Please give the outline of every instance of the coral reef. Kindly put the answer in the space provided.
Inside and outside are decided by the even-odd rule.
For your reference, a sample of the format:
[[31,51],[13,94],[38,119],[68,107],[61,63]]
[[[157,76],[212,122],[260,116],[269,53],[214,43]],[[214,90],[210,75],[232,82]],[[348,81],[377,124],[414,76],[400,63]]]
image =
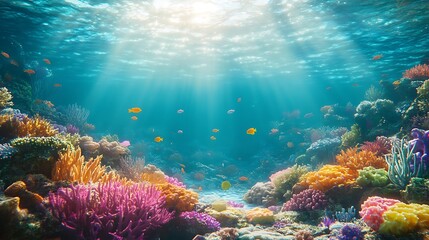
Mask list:
[[69,105],[64,109],[63,114],[64,112],[64,117],[63,122],[64,120],[64,125],[69,125],[67,124],[73,125],[79,128],[79,129],[83,129],[86,123],[90,113],[89,110],[86,109],[82,107],[75,103],[76,104]]
[[377,155],[375,156],[379,156],[381,157],[390,152],[392,147],[392,142],[389,138],[382,136],[377,136],[375,141],[372,142],[366,141],[360,147],[361,150],[363,150],[372,152]]
[[112,181],[104,184],[99,183],[94,185],[78,185],[67,188],[61,188],[55,193],[49,194],[49,206],[54,216],[61,221],[62,225],[72,231],[78,239],[141,239],[146,238],[157,229],[172,219],[172,214],[164,207],[165,199],[159,191],[153,186],[142,183],[135,184],[128,186],[123,185],[117,182]]
[[375,196],[373,197],[369,197],[361,206],[361,210],[359,213],[365,223],[374,230],[377,231],[379,230],[381,224],[384,222],[383,217],[384,212],[388,210],[387,209],[395,204],[400,202],[400,201],[393,199],[383,198]]
[[358,170],[359,174],[359,176],[356,180],[357,184],[364,187],[382,187],[387,185],[390,181],[389,182],[388,172],[384,169],[377,169],[371,166],[367,167],[365,167],[361,170]]
[[364,238],[364,236],[361,230],[358,225],[352,224],[346,224],[340,229],[340,233],[338,237],[338,240],[363,240]]
[[403,74],[403,77],[406,78],[410,79],[414,81],[423,80],[429,79],[429,65],[425,64],[419,64],[410,69],[406,70]]
[[341,141],[339,136],[334,138],[324,138],[312,143],[309,148],[306,149],[306,154],[305,152],[306,157],[310,159],[310,162],[314,165],[316,165],[322,163],[327,163],[331,162],[336,153],[338,152],[341,145]]
[[359,142],[361,138],[361,133],[359,125],[355,124],[354,123],[351,127],[351,130],[342,135],[341,140],[341,147],[344,148],[348,148],[356,146]]
[[179,215],[178,220],[178,224],[180,225],[180,229],[184,229],[185,231],[190,232],[192,237],[198,234],[204,234],[220,230],[220,223],[213,217],[205,213],[201,213],[193,211],[189,212],[183,212]]
[[194,210],[195,205],[198,203],[198,194],[192,191],[172,184],[166,183],[156,184],[156,188],[160,191],[165,198],[166,205],[169,209],[173,209],[177,212],[183,212],[190,211]]
[[277,201],[275,197],[274,188],[273,184],[270,182],[258,182],[248,191],[246,193],[243,198],[247,203],[251,203],[264,206],[267,207],[273,205],[275,205]]
[[255,224],[262,224],[260,225],[268,224],[272,224],[274,221],[274,215],[272,211],[266,208],[254,208],[246,212],[246,218],[250,223]]
[[299,185],[307,187],[325,192],[335,186],[344,185],[351,185],[355,184],[356,173],[349,169],[349,168],[337,165],[325,165],[317,171],[306,173],[302,178],[302,180],[297,184]]
[[326,197],[324,193],[318,190],[312,189],[308,189],[303,191],[298,194],[294,194],[291,200],[290,200],[283,205],[283,211],[304,211],[317,210],[322,209],[327,206],[327,201]]
[[99,146],[98,150],[99,154],[102,154],[105,159],[106,164],[112,166],[118,166],[119,164],[119,159],[126,156],[130,154],[130,152],[127,148],[123,146],[117,141],[108,141],[106,138],[102,138],[99,142]]
[[345,150],[341,150],[340,154],[336,155],[336,160],[340,165],[348,168],[357,173],[357,171],[362,169],[365,167],[372,166],[376,168],[383,168],[387,169],[387,165],[383,158],[375,155],[375,153],[369,151],[363,150],[359,151],[357,147],[352,147],[354,148],[349,148]]
[[409,203],[429,204],[429,179],[419,178],[411,178],[410,182],[401,193],[402,197]]
[[11,93],[9,92],[7,88],[3,87],[1,88],[0,89],[0,109],[2,109],[8,107],[13,106],[12,97]]
[[19,202],[19,207],[22,209],[27,209],[35,211],[37,208],[41,208],[41,204],[43,200],[43,198],[38,194],[28,191],[27,188],[26,184],[22,181],[17,181],[12,184],[7,188],[6,188],[4,192],[5,196],[10,197],[18,197],[20,201]]
[[283,200],[289,200],[292,195],[292,189],[294,185],[298,182],[301,176],[309,171],[307,167],[303,166],[295,165],[294,166],[277,172],[273,174],[269,177],[272,184],[273,184],[275,193],[277,198]]

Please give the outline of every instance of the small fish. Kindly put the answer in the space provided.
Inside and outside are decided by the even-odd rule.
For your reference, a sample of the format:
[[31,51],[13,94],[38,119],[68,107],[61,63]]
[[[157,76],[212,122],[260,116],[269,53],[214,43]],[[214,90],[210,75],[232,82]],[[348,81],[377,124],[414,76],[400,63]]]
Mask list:
[[142,109],[138,107],[135,107],[128,109],[128,112],[131,113],[139,113],[143,110]]
[[183,134],[183,130],[180,130],[180,129],[176,132],[179,134]]
[[294,143],[289,141],[288,143],[287,141],[287,147],[289,148],[293,148],[294,147]]
[[127,147],[131,145],[130,142],[131,141],[126,140],[124,141],[119,144],[123,147]]
[[396,89],[401,83],[401,81],[399,80],[397,80],[393,82],[392,85],[395,86]]
[[185,168],[186,166],[183,164],[179,163],[179,165],[181,168]]
[[30,75],[36,74],[35,73],[35,71],[31,69],[28,69],[24,70],[24,72]]
[[257,132],[256,129],[257,128],[250,128],[246,130],[246,133],[249,135],[253,135]]
[[198,191],[202,191],[203,189],[200,185],[198,188]]
[[15,60],[11,60],[10,63],[11,64],[15,66],[19,67],[19,65],[17,61]]
[[211,140],[213,141],[217,139],[216,138],[215,136],[211,136],[210,139]]
[[375,55],[372,59],[373,60],[378,60],[382,58],[384,56],[381,54],[377,54],[379,55]]
[[184,110],[183,109],[179,109],[178,108],[177,113],[180,114],[184,113]]
[[244,176],[242,176],[238,179],[243,182],[250,180],[247,178],[249,177]]
[[7,53],[3,51],[1,51],[1,55],[5,57],[6,58],[10,58],[10,55]]
[[135,121],[136,120],[139,118],[136,116],[132,116],[131,119]]
[[54,87],[62,87],[62,84],[58,83],[53,84]]
[[42,102],[50,108],[54,107],[54,105],[51,101],[45,100]]
[[312,113],[308,113],[304,115],[304,118],[308,118],[306,119],[311,118],[315,115]]
[[154,141],[158,143],[163,141],[163,138],[162,138],[158,136],[154,138]]
[[43,102],[43,100],[39,99],[35,99],[34,102],[36,104],[42,104]]
[[221,184],[221,189],[223,190],[227,190],[231,187],[231,183],[228,181],[223,181]]
[[227,114],[232,114],[236,111],[233,109],[231,109],[227,111]]
[[184,174],[185,174],[185,171],[183,167],[181,169],[181,173]]
[[49,65],[51,64],[51,61],[48,59],[46,58],[42,60],[44,61],[44,62]]
[[240,103],[242,99],[243,98],[239,97],[237,99],[237,103]]
[[271,129],[269,134],[272,135],[276,134],[280,131],[276,128],[273,128]]
[[211,132],[216,133],[220,131],[220,130],[215,128],[211,130],[213,131]]
[[224,179],[228,178],[224,175],[218,174],[216,175],[214,175],[220,178]]

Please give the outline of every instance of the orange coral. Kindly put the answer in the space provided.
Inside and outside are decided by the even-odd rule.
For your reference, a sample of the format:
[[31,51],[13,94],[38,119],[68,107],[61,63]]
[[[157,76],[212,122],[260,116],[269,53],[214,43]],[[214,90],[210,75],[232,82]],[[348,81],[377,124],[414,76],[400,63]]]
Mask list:
[[342,166],[348,167],[348,168],[357,173],[357,170],[361,170],[365,167],[372,166],[375,168],[383,168],[387,170],[387,165],[384,158],[378,156],[374,153],[370,151],[365,150],[359,151],[357,147],[347,148],[346,151],[342,150],[336,157],[337,162]]
[[168,208],[172,208],[179,212],[192,211],[194,207],[198,202],[198,194],[192,191],[172,184],[165,183],[163,184],[157,184],[156,187],[165,196],[166,200],[166,205]]
[[326,165],[317,171],[310,172],[304,175],[301,179],[302,179],[298,184],[302,186],[306,186],[307,187],[325,192],[335,186],[344,185],[351,185],[355,184],[355,180],[357,176],[353,171],[346,167],[341,166],[337,165]]
[[128,183],[126,179],[121,179],[117,173],[113,172],[106,172],[106,167],[101,165],[102,154],[98,156],[94,159],[90,158],[86,163],[83,155],[81,155],[81,149],[78,147],[76,151],[69,149],[63,154],[61,154],[53,169],[52,175],[53,181],[58,181],[62,180],[75,182],[76,181],[80,183],[86,184],[92,182],[105,182],[113,180],[117,180],[124,184]]
[[39,194],[28,191],[25,183],[21,181],[17,181],[10,185],[4,192],[5,196],[10,197],[19,197],[20,201],[19,202],[19,207],[22,208],[31,209],[35,209],[42,203],[43,199]]
[[35,118],[30,118],[26,116],[21,119],[16,118],[12,115],[0,115],[0,135],[6,138],[25,137],[46,137],[53,136],[58,133],[49,122],[39,116],[33,117]]
[[168,182],[165,175],[162,171],[156,171],[154,172],[145,172],[141,174],[141,179],[144,181],[154,184],[161,184],[166,183]]

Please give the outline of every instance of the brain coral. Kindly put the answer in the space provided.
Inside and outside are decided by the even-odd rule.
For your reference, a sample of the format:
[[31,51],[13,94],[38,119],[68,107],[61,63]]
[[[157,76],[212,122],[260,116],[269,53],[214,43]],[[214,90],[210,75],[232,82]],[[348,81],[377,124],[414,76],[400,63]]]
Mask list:
[[382,216],[385,211],[390,207],[395,204],[400,202],[400,201],[393,199],[383,198],[376,196],[372,197],[369,197],[361,206],[361,211],[359,212],[361,216],[363,221],[370,227],[377,232],[380,227],[380,226],[384,221]]
[[349,168],[337,165],[326,165],[317,171],[310,172],[304,175],[301,180],[298,184],[303,186],[307,186],[307,187],[325,192],[335,186],[342,185],[350,185],[355,184],[355,180],[357,175],[351,170]]
[[421,230],[427,230],[429,227],[429,205],[413,204],[406,204],[400,202],[392,206],[386,211],[384,212],[383,217],[384,222],[380,225],[379,231],[380,233],[393,235],[398,236]]
[[274,215],[272,211],[266,208],[254,208],[250,210],[249,210],[246,215],[246,219],[251,223],[256,224],[270,224],[274,222]]
[[258,182],[244,195],[244,199],[247,203],[251,203],[261,205],[263,205],[267,207],[273,205],[275,205],[277,201],[276,200],[274,196],[274,187],[272,183],[270,182]]
[[366,150],[358,151],[358,147],[347,148],[346,151],[342,150],[336,157],[337,162],[342,166],[348,167],[350,169],[356,172],[356,171],[364,168],[365,167],[372,166],[376,168],[383,168],[387,170],[387,165],[384,158],[378,156],[374,153]]

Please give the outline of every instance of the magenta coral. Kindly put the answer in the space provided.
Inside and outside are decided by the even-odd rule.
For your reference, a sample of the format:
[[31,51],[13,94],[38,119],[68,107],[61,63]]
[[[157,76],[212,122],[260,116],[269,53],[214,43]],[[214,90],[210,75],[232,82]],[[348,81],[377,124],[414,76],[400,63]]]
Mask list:
[[287,202],[285,203],[283,207],[283,211],[303,211],[323,209],[327,205],[327,201],[326,197],[324,193],[318,190],[312,189],[308,189],[303,191],[298,194],[294,194],[292,198]]
[[116,182],[107,182],[109,183],[90,185],[78,185],[67,188],[61,188],[55,193],[50,193],[49,198],[49,206],[54,216],[61,221],[62,225],[76,233],[78,239],[144,239],[148,231],[156,229],[171,220],[173,213],[171,213],[164,207],[165,199],[161,194],[154,186],[141,183],[126,186]]
[[361,216],[363,221],[370,227],[377,232],[380,227],[380,226],[383,222],[384,221],[382,216],[385,211],[390,207],[395,204],[400,202],[400,201],[393,199],[383,198],[376,196],[372,197],[369,197],[361,206],[361,211],[359,212]]

